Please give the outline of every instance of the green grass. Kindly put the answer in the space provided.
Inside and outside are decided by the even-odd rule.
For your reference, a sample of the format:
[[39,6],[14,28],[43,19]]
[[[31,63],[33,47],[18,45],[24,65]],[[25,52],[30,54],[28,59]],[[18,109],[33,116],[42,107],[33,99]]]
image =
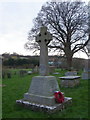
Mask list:
[[[30,86],[30,83],[32,79],[32,77],[37,75],[38,74],[26,75],[24,77],[20,77],[17,70],[12,70],[11,69],[12,74],[12,78],[8,79],[6,78],[2,80],[3,84],[7,85],[2,89],[2,117],[5,118],[88,118],[88,80],[80,80],[80,85],[76,87],[72,88],[60,88],[61,91],[64,92],[65,96],[70,97],[72,97],[73,101],[71,105],[66,109],[65,109],[61,112],[59,111],[56,113],[50,115],[50,114],[45,113],[37,111],[38,112],[32,111],[29,109],[24,108],[19,106],[16,104],[16,100],[22,99],[25,92],[27,92]],[[56,72],[60,72],[60,75],[55,75],[58,81],[58,82],[60,86],[60,79],[59,81],[58,77],[63,76],[66,71],[64,71],[56,69]],[[13,73],[16,71],[17,73],[15,76]]]
[[[2,103],[2,87],[0,87],[0,118],[2,118],[2,105],[1,107]],[[2,84],[2,80],[0,75],[0,84]]]

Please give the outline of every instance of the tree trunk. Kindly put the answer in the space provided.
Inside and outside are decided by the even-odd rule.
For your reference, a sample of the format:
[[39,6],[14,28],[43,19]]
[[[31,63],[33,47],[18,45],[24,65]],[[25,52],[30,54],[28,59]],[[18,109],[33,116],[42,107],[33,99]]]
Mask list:
[[71,70],[72,66],[72,55],[68,54],[66,57],[67,63],[67,69],[70,70]]
[[72,65],[72,61],[73,53],[72,53],[70,44],[68,43],[66,47],[65,45],[65,51],[64,51],[66,56],[67,64],[67,69],[70,70],[71,70]]

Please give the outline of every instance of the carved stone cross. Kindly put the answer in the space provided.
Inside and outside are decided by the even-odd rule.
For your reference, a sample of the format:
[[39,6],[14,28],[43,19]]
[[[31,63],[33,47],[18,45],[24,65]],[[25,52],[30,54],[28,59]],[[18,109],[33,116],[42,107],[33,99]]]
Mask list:
[[52,38],[52,35],[47,31],[47,27],[44,26],[40,28],[40,32],[36,37],[36,43],[37,41],[40,46],[40,62],[39,71],[40,75],[45,76],[47,76],[49,73],[48,60],[48,49],[47,45],[48,45]]

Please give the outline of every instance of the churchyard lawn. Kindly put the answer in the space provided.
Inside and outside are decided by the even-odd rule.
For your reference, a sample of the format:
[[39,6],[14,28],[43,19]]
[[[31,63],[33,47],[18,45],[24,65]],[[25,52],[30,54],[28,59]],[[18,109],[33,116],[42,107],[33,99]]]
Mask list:
[[[17,105],[16,102],[16,100],[23,98],[24,93],[27,92],[30,86],[30,82],[31,82],[33,76],[37,76],[39,74],[35,74],[20,76],[18,71],[17,69],[13,69],[8,71],[12,72],[11,73],[11,78],[3,78],[2,82],[5,86],[2,87],[2,117],[5,118],[88,118],[88,94],[88,80],[84,80],[80,79],[80,85],[73,88],[62,88],[60,87],[60,90],[64,93],[66,97],[71,97],[72,99],[72,104],[68,107],[62,111],[56,112],[58,113],[51,114],[47,114],[47,113],[31,111],[30,109],[27,109]],[[56,76],[57,79],[60,86],[60,78],[59,80],[58,77],[59,77],[63,76],[66,71],[64,70],[56,69],[56,72],[60,72],[60,74],[53,74],[51,75]],[[79,72],[79,75],[81,75],[81,72]],[[15,73],[16,71],[16,75]]]

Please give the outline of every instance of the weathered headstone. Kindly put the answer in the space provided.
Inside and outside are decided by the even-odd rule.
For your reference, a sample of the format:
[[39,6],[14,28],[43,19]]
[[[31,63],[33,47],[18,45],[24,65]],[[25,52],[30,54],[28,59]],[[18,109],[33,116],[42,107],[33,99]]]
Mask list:
[[31,81],[30,87],[27,93],[24,94],[24,98],[21,100],[19,100],[15,101],[19,104],[23,104],[23,105],[31,107],[31,109],[35,110],[37,107],[40,108],[41,111],[42,107],[44,111],[45,110],[51,112],[55,112],[55,111],[63,109],[65,107],[64,104],[65,102],[65,106],[68,101],[68,104],[71,103],[72,99],[70,98],[65,97],[64,103],[62,104],[60,104],[56,103],[54,95],[55,90],[56,91],[60,91],[57,80],[56,79],[54,76],[48,76],[49,74],[48,57],[48,48],[47,46],[52,38],[52,35],[48,32],[46,27],[41,27],[40,32],[36,37],[36,40],[40,46],[40,61],[39,72],[40,76],[36,76],[32,78],[32,83]]
[[82,74],[82,79],[86,80],[90,79],[90,39],[87,46],[88,52],[88,57],[87,64],[85,61],[85,66],[84,70]]
[[6,78],[5,77],[5,72],[2,72],[2,79]]
[[55,72],[55,66],[49,66],[49,73],[52,74]]
[[32,73],[38,73],[39,71],[39,70],[38,66],[36,66],[32,69]]
[[25,70],[20,70],[19,73],[21,77],[22,77],[27,74],[27,71]]
[[11,78],[11,73],[9,71],[7,74],[7,78]]

